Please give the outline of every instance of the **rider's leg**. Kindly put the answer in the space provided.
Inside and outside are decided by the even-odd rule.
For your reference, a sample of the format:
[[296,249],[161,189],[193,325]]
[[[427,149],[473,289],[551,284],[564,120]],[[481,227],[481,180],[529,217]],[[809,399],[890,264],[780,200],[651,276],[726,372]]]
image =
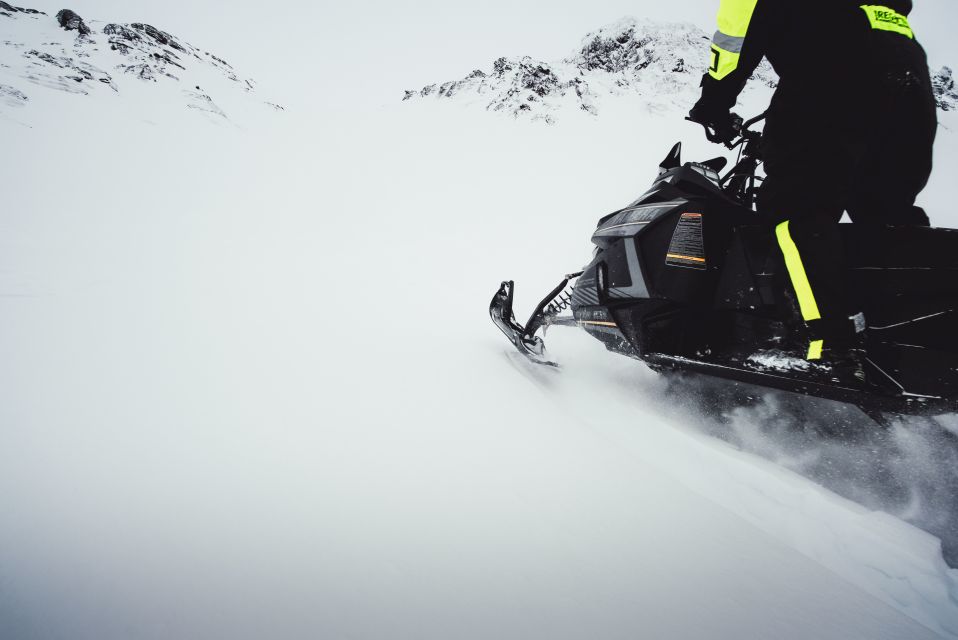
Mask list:
[[846,280],[845,253],[839,221],[848,203],[854,176],[866,150],[864,128],[850,111],[811,97],[818,94],[801,84],[782,82],[773,98],[768,114],[762,148],[767,178],[758,197],[758,208],[775,226],[775,240],[780,250],[783,299],[792,301],[804,337],[803,354],[813,361],[846,350],[856,342],[857,330],[861,325],[860,304]]
[[[836,201],[828,202],[828,193],[818,194],[811,190],[805,181],[771,175],[767,180],[759,199],[759,211],[775,221],[775,238],[780,250],[785,274],[783,285],[787,302],[804,327],[804,356],[815,361],[830,352],[842,349],[853,343],[856,333],[854,320],[849,320],[859,312],[846,280],[843,241],[838,222],[843,212],[842,206]],[[816,200],[816,195],[826,196]]]

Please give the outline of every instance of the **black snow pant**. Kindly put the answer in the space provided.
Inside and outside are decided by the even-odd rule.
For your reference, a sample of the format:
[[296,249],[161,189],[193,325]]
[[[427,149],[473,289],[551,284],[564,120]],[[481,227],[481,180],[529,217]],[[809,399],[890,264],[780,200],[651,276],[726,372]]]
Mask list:
[[862,311],[846,279],[843,243],[838,223],[845,211],[856,225],[929,225],[927,214],[913,204],[931,174],[932,149],[937,127],[936,107],[924,52],[915,41],[895,34],[884,34],[874,64],[881,72],[854,80],[840,79],[823,83],[820,74],[812,85],[799,79],[783,78],[769,108],[763,141],[766,179],[758,195],[757,209],[774,223],[789,277],[783,281],[786,303],[804,319],[805,335],[810,342],[809,359],[821,357],[822,348],[842,350],[855,342],[855,324],[848,319]]

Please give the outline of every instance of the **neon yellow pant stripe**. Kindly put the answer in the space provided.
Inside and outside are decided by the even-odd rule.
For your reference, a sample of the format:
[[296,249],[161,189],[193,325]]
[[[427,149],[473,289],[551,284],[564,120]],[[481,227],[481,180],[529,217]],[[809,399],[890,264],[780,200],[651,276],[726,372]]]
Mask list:
[[807,357],[808,360],[816,360],[821,359],[824,345],[824,340],[815,340],[810,343],[808,352]]
[[807,322],[821,319],[820,312],[803,264],[799,251],[792,238],[789,229],[789,221],[785,221],[776,227],[776,235],[783,254],[789,275],[798,300],[803,319]]
[[[789,221],[785,221],[776,227],[776,235],[785,260],[786,267],[799,304],[803,319],[807,322],[822,319],[800,254],[791,236],[789,229]],[[821,358],[823,347],[823,341],[819,340],[811,342],[807,358],[813,360]]]

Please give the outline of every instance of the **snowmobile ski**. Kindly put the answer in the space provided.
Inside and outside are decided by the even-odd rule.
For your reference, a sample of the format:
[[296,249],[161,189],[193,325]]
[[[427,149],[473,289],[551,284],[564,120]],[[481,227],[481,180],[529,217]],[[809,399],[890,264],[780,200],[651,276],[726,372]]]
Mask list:
[[509,339],[520,353],[537,363],[558,368],[558,364],[549,359],[543,339],[535,335],[540,328],[544,329],[553,324],[566,325],[574,324],[574,320],[568,317],[562,318],[559,314],[571,305],[571,294],[564,293],[570,281],[582,274],[577,272],[566,276],[559,285],[542,300],[531,315],[525,326],[516,322],[513,307],[515,285],[513,281],[504,281],[490,303],[489,312],[494,323]]

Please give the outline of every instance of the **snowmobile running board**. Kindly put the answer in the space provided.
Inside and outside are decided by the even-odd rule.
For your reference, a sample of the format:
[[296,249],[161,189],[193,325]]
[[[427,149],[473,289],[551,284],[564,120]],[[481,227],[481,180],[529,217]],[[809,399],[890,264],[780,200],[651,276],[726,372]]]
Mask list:
[[[954,411],[954,403],[941,398],[906,396],[884,396],[873,393],[864,388],[856,388],[830,380],[796,380],[788,376],[768,371],[756,371],[714,362],[707,362],[663,354],[648,354],[644,360],[658,369],[711,376],[721,379],[848,404],[856,407],[880,426],[889,427],[895,418],[910,416],[932,416]],[[871,361],[866,359],[866,366],[878,368]]]
[[571,304],[571,295],[564,292],[570,281],[580,276],[582,272],[577,272],[566,276],[538,305],[524,326],[516,322],[513,308],[514,296],[514,281],[503,281],[499,289],[491,301],[489,310],[492,321],[514,345],[518,351],[536,363],[554,367],[559,367],[557,363],[549,359],[543,340],[534,334],[541,328],[553,325],[575,326],[575,320],[570,317],[558,317],[560,313]]

